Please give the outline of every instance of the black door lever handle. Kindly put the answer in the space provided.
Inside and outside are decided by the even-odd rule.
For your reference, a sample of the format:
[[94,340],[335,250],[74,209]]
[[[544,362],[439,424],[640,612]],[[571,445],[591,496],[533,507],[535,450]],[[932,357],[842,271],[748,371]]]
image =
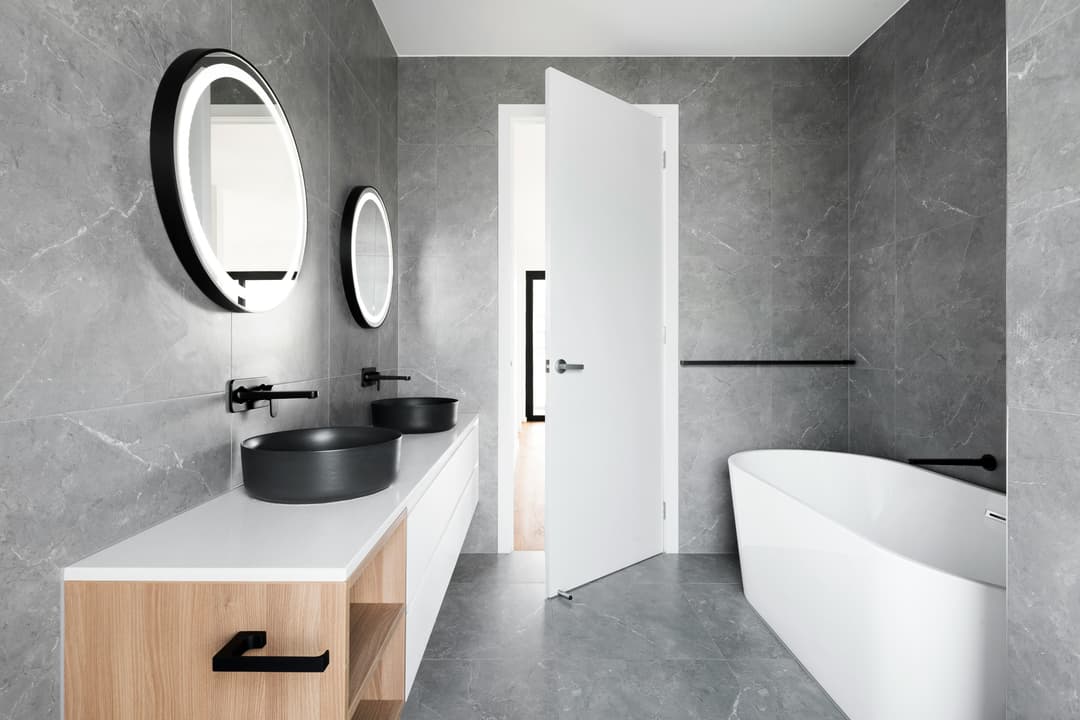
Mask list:
[[290,672],[321,673],[329,666],[329,650],[318,656],[245,656],[247,651],[266,647],[266,631],[242,631],[237,634],[213,656],[212,665],[213,672]]

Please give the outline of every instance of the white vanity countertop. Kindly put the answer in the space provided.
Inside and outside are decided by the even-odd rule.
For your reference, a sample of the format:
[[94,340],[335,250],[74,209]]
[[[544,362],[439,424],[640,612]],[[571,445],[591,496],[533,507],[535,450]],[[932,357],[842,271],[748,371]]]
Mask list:
[[478,426],[477,415],[463,415],[454,430],[428,435],[404,435],[398,479],[385,491],[352,500],[322,504],[298,505],[268,503],[251,498],[241,486],[65,568],[65,581],[164,581],[341,582],[347,580],[397,518],[419,500],[457,448]]

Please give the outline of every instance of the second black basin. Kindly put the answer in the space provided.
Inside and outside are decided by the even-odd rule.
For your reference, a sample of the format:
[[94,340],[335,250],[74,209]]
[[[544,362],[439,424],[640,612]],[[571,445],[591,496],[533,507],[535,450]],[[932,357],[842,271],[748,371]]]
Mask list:
[[314,428],[285,431],[256,436],[244,440],[241,446],[243,481],[248,492],[258,499],[281,503],[313,503],[343,500],[372,494],[388,487],[396,477],[399,465],[402,433],[391,429],[359,426]]
[[372,402],[372,419],[374,425],[385,428],[391,428],[407,434],[431,433],[445,431],[453,428],[457,421],[458,400],[451,398],[425,397],[399,397],[378,399]]

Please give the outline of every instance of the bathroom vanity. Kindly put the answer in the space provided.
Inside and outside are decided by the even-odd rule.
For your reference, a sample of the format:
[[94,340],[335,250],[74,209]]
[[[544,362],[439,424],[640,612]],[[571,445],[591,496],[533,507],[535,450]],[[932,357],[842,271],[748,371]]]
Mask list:
[[429,638],[478,500],[478,418],[465,417],[451,432],[404,437],[398,481],[380,493],[348,501],[318,505],[283,505],[255,501],[241,487],[68,567],[64,574],[64,699],[66,719],[253,718],[343,720],[398,717]]

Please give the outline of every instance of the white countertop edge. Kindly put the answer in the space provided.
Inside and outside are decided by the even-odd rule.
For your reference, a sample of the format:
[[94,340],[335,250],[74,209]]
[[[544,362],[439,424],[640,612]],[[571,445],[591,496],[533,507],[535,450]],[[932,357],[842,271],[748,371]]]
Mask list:
[[[235,568],[215,567],[125,566],[119,567],[83,565],[84,560],[63,569],[62,578],[64,582],[297,582],[346,582],[360,566],[402,513],[413,508],[458,449],[479,427],[479,415],[471,415],[460,433],[414,487],[385,518],[370,538],[353,556],[345,568],[335,567],[305,567],[295,568],[247,567]],[[162,522],[197,510],[230,493],[244,492],[242,485]]]

